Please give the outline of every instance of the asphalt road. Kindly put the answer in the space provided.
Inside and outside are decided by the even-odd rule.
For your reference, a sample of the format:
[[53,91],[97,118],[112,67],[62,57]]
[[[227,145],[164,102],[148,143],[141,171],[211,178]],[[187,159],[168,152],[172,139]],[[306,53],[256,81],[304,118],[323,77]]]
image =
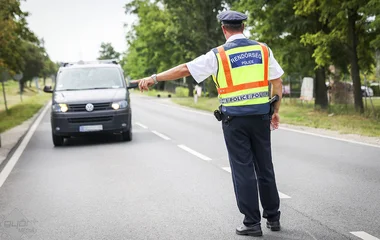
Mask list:
[[[243,219],[236,206],[229,166],[220,123],[215,120],[211,114],[179,107],[166,101],[134,94],[132,98],[134,138],[132,142],[120,142],[118,137],[77,138],[69,140],[64,148],[54,148],[51,141],[49,113],[44,115],[13,169],[0,189],[0,239],[41,239],[45,240],[62,239],[128,239],[132,240],[147,239],[203,239],[253,239],[235,235],[235,228]],[[283,130],[275,130],[273,134],[273,154],[278,187],[281,194],[282,232],[271,232],[265,229],[265,220],[261,221],[265,236],[260,239],[303,239],[380,239],[380,148],[356,144]]]

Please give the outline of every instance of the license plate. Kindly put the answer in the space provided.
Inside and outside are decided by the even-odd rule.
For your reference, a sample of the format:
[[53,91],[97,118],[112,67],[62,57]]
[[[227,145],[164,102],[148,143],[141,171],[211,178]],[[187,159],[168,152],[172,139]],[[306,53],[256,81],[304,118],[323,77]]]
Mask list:
[[103,126],[101,125],[91,125],[87,126],[80,126],[80,129],[79,127],[80,132],[88,132],[101,131],[103,130]]

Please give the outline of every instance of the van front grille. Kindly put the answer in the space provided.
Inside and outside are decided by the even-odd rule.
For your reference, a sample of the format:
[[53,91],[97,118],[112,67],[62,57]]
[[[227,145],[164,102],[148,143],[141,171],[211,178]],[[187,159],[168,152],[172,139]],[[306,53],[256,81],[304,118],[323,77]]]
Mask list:
[[68,122],[71,123],[93,123],[108,122],[113,120],[113,116],[105,116],[101,117],[93,117],[75,118],[68,118]]

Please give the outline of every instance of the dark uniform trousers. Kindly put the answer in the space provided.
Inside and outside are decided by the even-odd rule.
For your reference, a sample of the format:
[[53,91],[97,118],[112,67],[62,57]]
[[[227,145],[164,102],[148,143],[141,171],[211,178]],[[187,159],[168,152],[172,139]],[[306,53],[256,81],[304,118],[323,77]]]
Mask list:
[[238,207],[241,213],[245,215],[243,223],[248,226],[259,224],[261,220],[257,187],[259,188],[260,198],[261,204],[263,208],[263,217],[270,221],[274,221],[279,220],[280,216],[279,206],[280,204],[275,178],[271,153],[271,143],[270,120],[269,115],[254,115],[250,116],[244,116],[234,117],[229,121],[222,120],[225,141],[229,156],[234,189]]

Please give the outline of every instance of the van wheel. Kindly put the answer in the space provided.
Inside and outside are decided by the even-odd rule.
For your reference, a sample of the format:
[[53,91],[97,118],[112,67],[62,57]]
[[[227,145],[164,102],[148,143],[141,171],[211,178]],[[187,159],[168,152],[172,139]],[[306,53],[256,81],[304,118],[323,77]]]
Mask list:
[[53,133],[52,136],[54,146],[63,146],[64,142],[64,137],[56,135]]
[[125,141],[131,141],[132,139],[132,128],[129,128],[128,130],[122,133],[122,140]]

